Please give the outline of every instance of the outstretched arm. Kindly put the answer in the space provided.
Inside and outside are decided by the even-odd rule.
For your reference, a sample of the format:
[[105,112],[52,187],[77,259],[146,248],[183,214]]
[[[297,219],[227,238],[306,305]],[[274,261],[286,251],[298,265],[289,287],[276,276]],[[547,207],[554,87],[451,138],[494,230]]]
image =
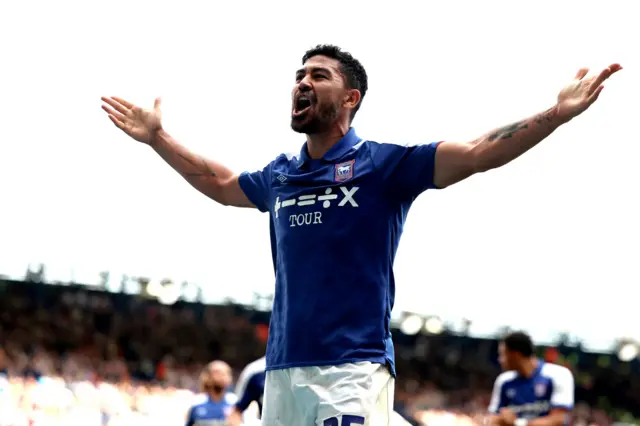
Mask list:
[[248,199],[239,184],[237,175],[221,164],[194,153],[180,144],[166,132],[162,129],[157,132],[150,145],[159,155],[191,185],[199,191],[221,204],[239,207],[255,207]]
[[439,145],[435,155],[434,186],[441,188],[449,186],[475,174],[503,166],[526,152],[547,137],[557,128],[586,110],[598,97],[603,88],[602,83],[614,73],[622,69],[620,65],[614,64],[604,70],[596,77],[584,78],[589,70],[585,68],[579,70],[573,81],[560,92],[557,104],[543,112],[521,121],[494,130],[468,143],[444,142]]
[[143,109],[119,97],[102,97],[103,108],[112,122],[125,133],[134,139],[150,146],[173,168],[195,188],[221,204],[242,207],[255,207],[249,200],[240,186],[238,178],[232,171],[220,164],[193,153],[180,144],[163,129],[161,119],[160,98],[156,99],[153,109]]

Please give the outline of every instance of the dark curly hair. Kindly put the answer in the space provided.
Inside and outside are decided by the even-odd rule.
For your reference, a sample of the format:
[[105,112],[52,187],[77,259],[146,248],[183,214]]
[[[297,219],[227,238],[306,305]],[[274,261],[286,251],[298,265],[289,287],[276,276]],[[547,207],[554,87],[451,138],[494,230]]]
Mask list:
[[524,332],[518,331],[516,332],[512,332],[503,337],[502,341],[507,349],[510,351],[516,352],[526,357],[532,357],[535,353],[535,347],[530,336]]
[[345,78],[347,84],[350,89],[355,89],[360,92],[361,98],[357,106],[352,110],[351,119],[352,120],[360,107],[367,91],[368,87],[367,75],[365,69],[362,64],[349,53],[334,45],[325,44],[315,46],[307,51],[302,58],[302,64],[305,65],[306,61],[315,56],[325,56],[337,60],[340,65],[340,70]]

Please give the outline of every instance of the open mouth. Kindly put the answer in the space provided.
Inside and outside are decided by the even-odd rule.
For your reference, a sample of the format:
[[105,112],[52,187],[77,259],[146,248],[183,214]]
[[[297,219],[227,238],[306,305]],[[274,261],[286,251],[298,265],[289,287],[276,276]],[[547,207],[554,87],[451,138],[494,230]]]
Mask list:
[[295,100],[293,114],[294,117],[299,117],[307,113],[312,106],[312,102],[310,98],[306,95],[301,95]]

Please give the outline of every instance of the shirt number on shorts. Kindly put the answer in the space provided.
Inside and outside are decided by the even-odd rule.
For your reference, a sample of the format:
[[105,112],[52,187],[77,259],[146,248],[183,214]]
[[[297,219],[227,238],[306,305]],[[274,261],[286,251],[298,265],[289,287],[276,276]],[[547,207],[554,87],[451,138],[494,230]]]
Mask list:
[[344,426],[361,425],[365,425],[365,418],[361,416],[347,415],[343,415],[341,424],[337,417],[334,417],[324,420],[323,426]]

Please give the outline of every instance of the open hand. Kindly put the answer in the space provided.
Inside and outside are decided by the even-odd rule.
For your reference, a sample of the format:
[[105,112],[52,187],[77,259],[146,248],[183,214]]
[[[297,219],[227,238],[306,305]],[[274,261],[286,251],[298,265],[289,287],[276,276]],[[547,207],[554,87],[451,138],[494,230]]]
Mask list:
[[116,97],[101,97],[102,101],[106,103],[102,105],[103,109],[114,124],[135,140],[147,144],[152,144],[158,131],[162,129],[160,103],[160,98],[156,98],[153,109],[143,109],[123,99]]
[[585,111],[591,104],[596,101],[603,88],[604,81],[623,68],[618,64],[613,64],[601,71],[599,75],[585,78],[589,71],[588,67],[580,69],[571,83],[570,83],[559,93],[557,102],[558,114],[564,121],[568,121]]

